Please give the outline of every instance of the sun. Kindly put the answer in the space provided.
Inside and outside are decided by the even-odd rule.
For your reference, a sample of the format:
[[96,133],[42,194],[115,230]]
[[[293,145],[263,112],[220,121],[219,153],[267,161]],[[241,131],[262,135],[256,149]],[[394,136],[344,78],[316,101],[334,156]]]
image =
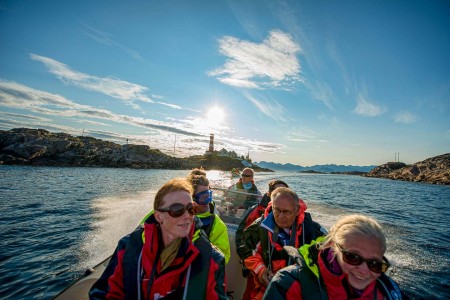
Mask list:
[[221,125],[222,124],[224,120],[226,115],[224,110],[220,107],[218,106],[214,106],[208,110],[206,118],[206,122],[209,126],[213,127],[217,127]]

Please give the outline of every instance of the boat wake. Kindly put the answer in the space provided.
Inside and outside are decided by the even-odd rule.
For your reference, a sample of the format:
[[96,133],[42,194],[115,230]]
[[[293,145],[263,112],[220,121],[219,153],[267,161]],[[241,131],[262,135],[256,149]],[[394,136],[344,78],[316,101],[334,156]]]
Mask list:
[[131,195],[102,197],[92,200],[91,207],[95,216],[92,220],[91,229],[84,239],[80,253],[82,257],[79,257],[80,264],[85,268],[89,268],[95,265],[112,254],[120,238],[133,231],[143,218],[153,207],[153,202],[156,191],[152,190],[150,191],[138,192]]

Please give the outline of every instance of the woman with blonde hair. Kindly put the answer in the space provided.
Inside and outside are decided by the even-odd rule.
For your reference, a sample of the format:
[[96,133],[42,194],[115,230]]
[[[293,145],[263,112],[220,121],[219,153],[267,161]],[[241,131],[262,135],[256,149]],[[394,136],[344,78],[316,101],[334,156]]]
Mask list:
[[402,294],[397,284],[385,274],[391,265],[384,255],[386,250],[386,239],[381,227],[375,219],[358,214],[345,216],[340,219],[334,224],[325,238],[304,246],[297,250],[285,249],[296,256],[300,264],[287,267],[277,273],[267,288],[264,299],[402,299]]

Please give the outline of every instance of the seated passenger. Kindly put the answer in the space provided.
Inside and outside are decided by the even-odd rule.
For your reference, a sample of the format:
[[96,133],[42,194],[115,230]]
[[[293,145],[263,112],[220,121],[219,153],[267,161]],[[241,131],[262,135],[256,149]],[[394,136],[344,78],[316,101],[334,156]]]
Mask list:
[[254,205],[247,210],[241,222],[240,223],[236,232],[236,238],[235,242],[236,244],[236,248],[238,251],[238,255],[242,258],[239,252],[239,246],[240,246],[244,229],[250,226],[254,221],[262,216],[270,201],[271,194],[276,188],[280,187],[284,187],[289,188],[288,184],[281,180],[275,180],[270,181],[268,185],[269,189],[267,193],[265,193],[259,203]]
[[201,221],[204,226],[200,227],[204,230],[210,241],[214,245],[225,255],[225,264],[229,261],[231,254],[227,228],[224,222],[220,218],[219,216],[214,213],[214,204],[212,201],[212,190],[209,189],[209,182],[204,171],[200,169],[195,169],[187,176],[188,180],[192,185],[194,189],[193,198],[197,205],[196,211],[196,215]]
[[234,184],[227,188],[232,191],[234,191],[252,194],[255,194],[255,196],[248,195],[236,193],[229,193],[229,197],[231,198],[231,202],[235,205],[234,209],[244,209],[246,210],[252,206],[258,203],[261,197],[261,193],[256,186],[253,179],[254,177],[254,170],[250,168],[244,168],[241,174],[241,178]]
[[322,243],[310,245],[305,245],[298,250],[293,248],[300,260],[300,264],[287,267],[277,273],[267,288],[263,299],[402,299],[402,294],[397,284],[385,274],[390,265],[384,254],[386,250],[386,241],[380,225],[372,218],[361,215],[348,215],[336,222]]
[[225,273],[224,256],[219,251],[212,247],[205,235],[200,234],[197,239],[193,242],[195,208],[196,204],[192,200],[193,187],[186,179],[173,179],[162,186],[156,194],[154,202],[154,211],[146,220],[144,225],[122,239],[111,260],[115,265],[112,276],[106,274],[107,288],[103,286],[105,279],[103,275],[90,290],[90,299],[96,299],[173,299],[227,299],[225,291]]
[[[270,200],[271,193],[278,187],[289,187],[284,181],[275,179],[270,181],[268,185],[269,189],[267,193],[265,193],[259,203],[253,206],[248,209],[238,227],[236,233],[235,242],[238,256],[241,258],[241,264],[243,258],[240,249],[241,242],[244,229],[248,227],[257,219],[262,216]],[[251,292],[254,288],[254,276],[245,267],[245,265],[243,265],[242,275],[247,278],[246,288],[242,299],[245,300],[250,299]]]
[[319,224],[313,221],[309,213],[305,213],[306,205],[303,200],[299,199],[296,193],[290,189],[285,187],[279,187],[272,192],[271,197],[271,201],[267,207],[263,216],[257,220],[244,231],[240,248],[245,266],[252,272],[255,277],[254,282],[254,288],[251,293],[251,299],[261,299],[268,284],[275,273],[279,270],[286,266],[294,263],[283,249],[283,246],[289,245],[297,248],[310,242],[323,235],[327,232]]

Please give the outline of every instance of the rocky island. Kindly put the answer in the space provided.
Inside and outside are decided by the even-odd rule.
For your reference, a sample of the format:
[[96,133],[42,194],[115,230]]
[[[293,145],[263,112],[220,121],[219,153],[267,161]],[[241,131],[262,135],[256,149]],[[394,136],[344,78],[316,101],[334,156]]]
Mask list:
[[16,128],[8,131],[0,130],[0,164],[11,165],[54,166],[68,167],[72,166],[85,167],[123,167],[145,169],[190,169],[201,166],[207,170],[224,170],[228,171],[234,168],[242,169],[249,164],[256,171],[272,171],[258,166],[237,157],[220,156],[215,153],[193,156],[186,158],[177,158],[163,153],[157,149],[152,149],[146,145],[127,144],[123,145],[86,136],[74,136],[64,133],[52,133],[43,129]]
[[429,158],[423,161],[417,162],[411,165],[407,165],[401,162],[391,162],[378,166],[363,176],[369,177],[386,178],[388,179],[421,182],[435,184],[450,185],[450,153],[446,153],[435,157]]

